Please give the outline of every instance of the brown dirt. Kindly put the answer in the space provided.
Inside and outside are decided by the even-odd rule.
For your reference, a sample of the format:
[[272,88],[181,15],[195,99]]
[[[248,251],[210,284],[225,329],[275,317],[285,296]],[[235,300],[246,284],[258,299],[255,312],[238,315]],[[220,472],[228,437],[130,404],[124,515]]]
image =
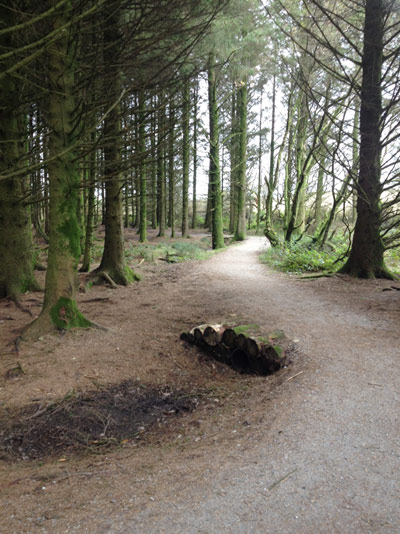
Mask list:
[[[388,289],[395,284],[385,281],[368,282],[336,277],[304,281],[272,272],[257,263],[257,254],[264,240],[254,237],[202,263],[136,265],[144,280],[127,288],[97,287],[79,297],[79,306],[86,316],[109,329],[71,332],[65,335],[46,336],[36,342],[22,343],[17,354],[12,341],[30,317],[7,300],[0,302],[0,417],[3,422],[12,415],[23,421],[42,410],[46,417],[65,397],[74,419],[83,419],[81,399],[95,399],[97,421],[103,421],[93,441],[103,432],[111,405],[107,402],[105,412],[98,413],[99,399],[106,397],[117,411],[125,402],[121,392],[127,391],[126,404],[139,413],[127,438],[118,433],[119,447],[84,447],[78,455],[74,447],[49,446],[50,457],[20,450],[23,460],[1,462],[1,532],[184,533],[400,532],[398,477],[398,390],[399,364],[398,335],[400,292]],[[292,365],[270,377],[247,377],[211,360],[179,340],[180,332],[202,323],[258,324],[264,332],[282,328],[296,344]],[[22,304],[36,315],[40,309],[41,294],[26,294]],[[136,400],[150,399],[151,418],[145,420]],[[163,395],[174,399],[173,404],[154,408]],[[192,402],[183,409],[176,409],[184,397]]]

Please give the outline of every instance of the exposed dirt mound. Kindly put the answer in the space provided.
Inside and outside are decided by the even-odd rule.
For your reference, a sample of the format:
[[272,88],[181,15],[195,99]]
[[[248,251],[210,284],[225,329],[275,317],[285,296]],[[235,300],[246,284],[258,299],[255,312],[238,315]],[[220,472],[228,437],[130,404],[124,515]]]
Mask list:
[[15,412],[5,414],[0,421],[0,458],[5,460],[14,459],[37,459],[62,454],[66,452],[94,451],[139,437],[149,426],[164,425],[171,417],[193,410],[198,402],[195,394],[175,391],[169,388],[157,389],[150,389],[133,381],[129,380],[103,390],[78,393],[73,391],[60,401],[45,405],[34,403]]

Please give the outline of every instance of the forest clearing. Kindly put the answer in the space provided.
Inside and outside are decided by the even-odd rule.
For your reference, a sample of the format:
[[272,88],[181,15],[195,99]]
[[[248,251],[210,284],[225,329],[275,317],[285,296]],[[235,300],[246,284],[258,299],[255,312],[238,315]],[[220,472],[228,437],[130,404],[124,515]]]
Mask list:
[[[131,388],[177,396],[177,404],[164,405],[151,424],[140,426],[134,436],[100,444],[92,443],[78,451],[63,449],[52,451],[50,457],[1,460],[1,530],[5,532],[171,533],[308,532],[396,532],[400,526],[398,472],[398,382],[400,373],[398,340],[399,292],[390,289],[393,282],[359,280],[344,276],[307,280],[271,271],[259,263],[258,256],[265,245],[265,238],[253,237],[202,262],[145,264],[141,283],[116,289],[99,286],[79,295],[79,303],[86,314],[108,330],[75,330],[63,335],[48,335],[35,342],[21,342],[19,355],[11,350],[15,329],[26,321],[26,314],[11,302],[1,301],[1,413],[12,415],[25,406],[35,404],[35,412],[63,399],[106,390],[117,396],[114,407],[124,391],[111,388],[131,380]],[[205,322],[259,325],[262,332],[282,327],[294,344],[291,365],[271,376],[263,377],[239,374],[179,340],[180,332]],[[25,295],[22,304],[35,310],[36,294]],[[24,373],[6,378],[7,370],[17,367],[17,361]]]

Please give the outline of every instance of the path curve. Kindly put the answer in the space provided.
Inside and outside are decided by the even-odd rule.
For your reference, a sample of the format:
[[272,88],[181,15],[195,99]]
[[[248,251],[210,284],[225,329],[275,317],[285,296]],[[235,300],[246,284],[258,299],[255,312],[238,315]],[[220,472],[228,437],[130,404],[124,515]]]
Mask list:
[[190,302],[194,309],[219,295],[219,309],[210,309],[210,320],[218,320],[222,315],[237,312],[266,328],[282,328],[290,338],[298,340],[298,347],[305,355],[308,370],[281,386],[268,417],[257,428],[262,438],[248,442],[246,452],[220,469],[216,464],[204,479],[189,484],[182,495],[172,495],[173,479],[170,498],[158,500],[156,495],[151,507],[133,517],[119,516],[107,532],[151,534],[221,534],[396,533],[400,532],[400,464],[399,415],[400,353],[398,343],[398,313],[373,310],[361,293],[366,289],[373,305],[373,292],[367,282],[348,283],[349,293],[343,280],[301,282],[270,272],[258,262],[257,256],[266,241],[261,238],[251,238],[216,255],[211,261],[198,264],[182,283],[192,289],[171,297],[177,305]]

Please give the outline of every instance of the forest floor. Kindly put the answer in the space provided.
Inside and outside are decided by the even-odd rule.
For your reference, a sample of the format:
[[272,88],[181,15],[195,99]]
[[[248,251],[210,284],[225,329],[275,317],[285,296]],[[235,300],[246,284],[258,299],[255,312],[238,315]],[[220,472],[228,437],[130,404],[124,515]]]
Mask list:
[[[361,281],[342,276],[304,280],[269,270],[257,261],[266,239],[253,237],[206,260],[175,264],[131,264],[143,276],[142,281],[126,288],[95,287],[79,296],[79,306],[86,316],[108,329],[77,330],[63,335],[45,336],[36,342],[13,344],[21,326],[29,322],[29,315],[7,300],[0,301],[0,532],[11,533],[241,534],[400,533],[400,349],[399,344],[400,294],[389,281]],[[292,364],[270,377],[243,376],[201,354],[178,339],[180,333],[202,323],[257,324],[263,333],[282,328],[293,343]],[[40,311],[41,293],[24,295],[23,304],[34,316]]]

